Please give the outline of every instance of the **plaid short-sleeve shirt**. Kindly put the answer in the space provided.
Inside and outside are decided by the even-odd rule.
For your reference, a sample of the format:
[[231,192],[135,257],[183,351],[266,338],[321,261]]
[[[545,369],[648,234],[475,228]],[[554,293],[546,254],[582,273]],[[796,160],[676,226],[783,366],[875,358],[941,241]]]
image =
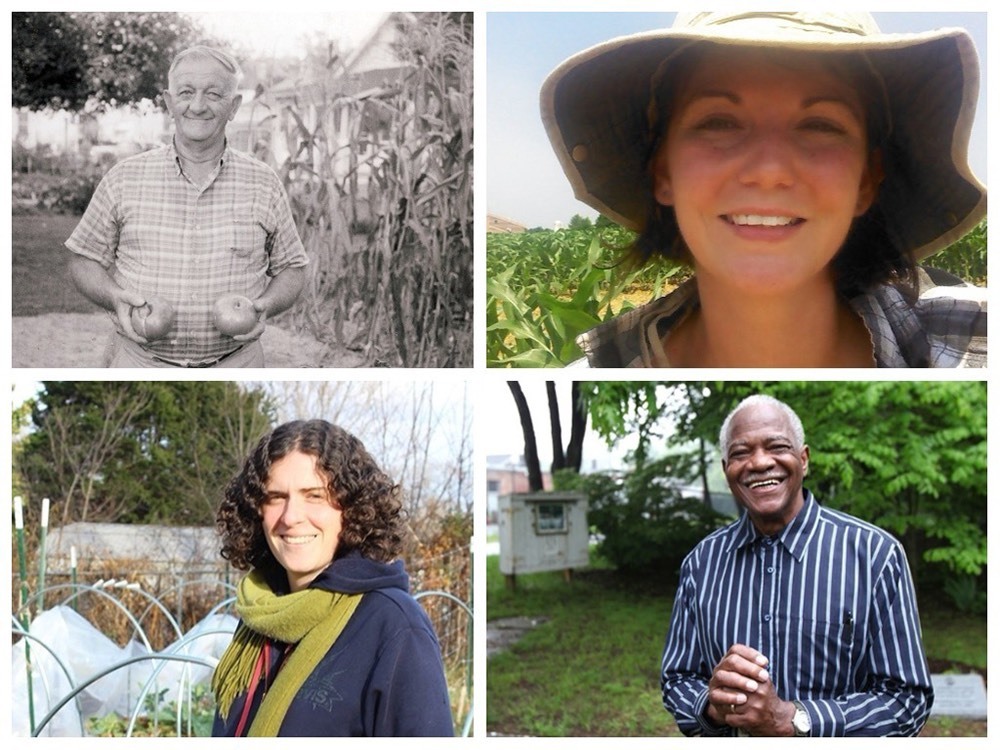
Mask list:
[[124,288],[148,297],[156,296],[173,303],[177,316],[173,331],[167,337],[144,346],[153,355],[175,363],[195,364],[213,361],[237,349],[241,344],[215,329],[211,308],[222,295],[237,293],[253,299],[265,291],[270,279],[286,268],[306,266],[308,260],[294,224],[285,191],[271,168],[246,154],[227,147],[210,182],[198,188],[183,175],[173,144],[130,157],[114,166],[102,179],[81,221],[65,244],[69,250],[113,270],[113,279]]

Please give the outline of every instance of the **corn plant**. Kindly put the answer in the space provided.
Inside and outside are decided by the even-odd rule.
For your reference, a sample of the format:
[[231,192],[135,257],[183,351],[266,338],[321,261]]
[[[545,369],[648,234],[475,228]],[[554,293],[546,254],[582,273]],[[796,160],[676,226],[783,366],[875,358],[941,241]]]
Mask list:
[[295,100],[270,116],[281,118],[290,156],[278,167],[289,195],[299,232],[311,260],[307,290],[292,314],[298,328],[307,328],[322,342],[361,353],[366,365],[417,367],[472,366],[472,257],[473,61],[470,14],[395,14],[399,41],[393,48],[403,72],[378,78],[351,76],[337,57],[331,56],[327,74],[297,89]]
[[953,244],[923,261],[926,265],[950,272],[971,283],[981,286],[987,286],[987,222],[985,218],[970,232]]
[[644,301],[660,295],[686,272],[681,266],[663,263],[631,271],[616,263],[615,255],[632,237],[626,230],[599,222],[597,229],[535,231],[518,234],[489,234],[487,240],[487,365],[492,366],[521,367],[561,367],[583,356],[575,337],[635,305],[624,294],[638,290]]

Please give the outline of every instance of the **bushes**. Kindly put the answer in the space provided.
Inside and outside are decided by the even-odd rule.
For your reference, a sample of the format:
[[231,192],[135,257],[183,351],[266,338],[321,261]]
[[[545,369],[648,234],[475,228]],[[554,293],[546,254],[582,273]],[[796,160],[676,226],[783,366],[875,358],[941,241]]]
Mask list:
[[83,214],[105,170],[67,154],[54,154],[46,145],[30,149],[15,143],[12,152],[12,195],[15,208],[30,208],[60,214]]
[[588,520],[593,531],[600,537],[599,552],[624,573],[652,573],[674,579],[685,555],[707,534],[730,520],[707,506],[699,499],[684,498],[670,481],[673,459],[669,457],[648,463],[645,467],[621,477],[610,474],[581,475],[576,486],[588,496]]

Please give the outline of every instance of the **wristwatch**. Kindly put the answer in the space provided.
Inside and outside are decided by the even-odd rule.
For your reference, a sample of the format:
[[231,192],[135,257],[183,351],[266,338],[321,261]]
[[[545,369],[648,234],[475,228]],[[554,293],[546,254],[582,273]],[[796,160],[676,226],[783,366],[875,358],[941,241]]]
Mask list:
[[798,701],[793,701],[795,709],[792,720],[792,725],[794,736],[801,737],[810,736],[811,728],[811,720],[803,705]]

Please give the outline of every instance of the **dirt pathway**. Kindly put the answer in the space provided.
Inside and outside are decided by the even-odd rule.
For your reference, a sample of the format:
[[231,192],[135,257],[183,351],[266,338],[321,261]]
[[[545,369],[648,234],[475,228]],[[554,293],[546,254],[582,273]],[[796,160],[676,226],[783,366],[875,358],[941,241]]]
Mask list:
[[[104,349],[113,325],[105,313],[48,313],[43,315],[14,317],[12,321],[12,363],[14,368],[101,368]],[[269,325],[262,338],[268,368],[349,367],[361,366],[360,354],[341,350],[335,351],[307,334],[298,334]]]

